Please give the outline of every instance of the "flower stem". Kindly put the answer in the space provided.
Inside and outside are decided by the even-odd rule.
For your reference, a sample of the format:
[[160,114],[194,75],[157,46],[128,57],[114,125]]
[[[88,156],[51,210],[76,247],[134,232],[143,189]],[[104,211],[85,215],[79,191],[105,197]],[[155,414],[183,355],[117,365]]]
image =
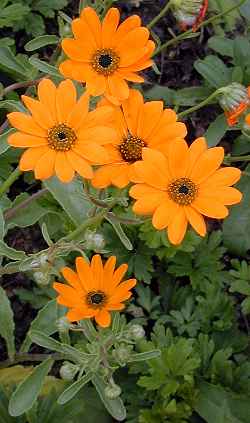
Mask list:
[[41,197],[45,194],[49,192],[47,188],[44,188],[35,193],[31,196],[20,203],[16,206],[8,210],[4,213],[4,217],[7,221],[8,220],[14,217],[16,214],[17,213],[24,208],[25,208],[33,202]]
[[71,241],[75,239],[76,238],[89,227],[94,225],[98,225],[104,218],[107,212],[107,210],[103,210],[94,216],[86,220],[76,229],[68,235],[62,238],[59,242]]
[[165,15],[171,6],[172,2],[172,0],[169,0],[168,2],[158,15],[150,21],[151,22],[147,25],[148,29],[150,29],[154,26],[155,26],[158,21]]
[[[222,17],[225,16],[243,5],[246,1],[247,0],[241,0],[238,4],[230,8],[225,11],[218,14],[202,22],[197,26],[197,30],[200,28],[204,27]],[[190,37],[188,36],[194,33],[192,29],[189,30],[181,34],[170,40],[158,47],[158,48],[153,55],[154,56],[158,54],[172,45],[177,43],[183,39]]]
[[204,100],[198,104],[178,114],[178,118],[181,119],[186,116],[196,111],[210,103],[215,98],[222,92],[224,88],[220,88],[214,92],[208,97]]
[[18,169],[20,168],[18,166],[10,175],[7,179],[0,187],[0,198],[5,194],[13,183],[18,179],[22,172]]
[[226,163],[246,161],[250,161],[250,155],[247,155],[243,156],[231,156],[231,157],[229,156],[225,157],[225,161]]

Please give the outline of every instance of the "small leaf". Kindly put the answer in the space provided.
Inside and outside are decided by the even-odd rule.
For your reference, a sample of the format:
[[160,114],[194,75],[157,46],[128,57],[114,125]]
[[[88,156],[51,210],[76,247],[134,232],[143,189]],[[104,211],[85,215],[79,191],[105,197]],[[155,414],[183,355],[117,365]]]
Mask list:
[[224,114],[221,114],[211,123],[206,132],[204,136],[206,139],[209,147],[213,147],[217,145],[221,140],[229,128]]
[[[0,108],[5,109],[6,109],[11,112],[14,111],[18,111],[23,113],[27,112],[27,110],[20,101],[12,100],[5,100],[0,102]],[[10,129],[8,132],[10,133],[8,134],[9,136],[12,130],[12,132],[16,131],[14,129]]]
[[107,410],[115,420],[120,421],[121,421],[125,420],[126,416],[126,410],[122,401],[120,397],[119,397],[115,399],[110,399],[105,396],[104,391],[106,386],[103,380],[99,375],[95,375],[91,379],[103,403]]
[[22,251],[18,251],[10,247],[1,240],[0,241],[0,256],[5,256],[11,259],[16,260],[22,260],[26,258],[26,256],[24,252]]
[[0,47],[0,56],[1,58],[0,67],[1,65],[5,67],[9,70],[16,73],[22,77],[29,78],[29,69],[23,64],[21,60],[15,56],[9,47]]
[[152,359],[157,358],[161,355],[161,351],[159,350],[151,350],[153,351],[148,351],[140,353],[134,354],[129,358],[128,362],[136,362],[148,360]]
[[34,66],[37,69],[43,73],[48,74],[50,75],[58,78],[62,78],[62,77],[54,66],[50,65],[43,61],[35,57],[31,57],[29,60],[29,61],[33,67]]
[[77,381],[70,386],[65,390],[62,393],[59,397],[57,401],[60,405],[63,405],[72,399],[79,391],[79,390],[91,380],[91,376],[93,376],[89,373],[88,373],[83,376]]
[[26,43],[24,47],[26,51],[33,51],[45,46],[53,44],[58,44],[59,40],[59,39],[57,36],[53,35],[43,35],[35,38],[27,43]]
[[226,56],[233,57],[234,53],[234,40],[229,39],[224,37],[225,36],[213,36],[209,38],[208,42],[208,46],[215,51],[220,54],[224,56]]
[[22,415],[25,412],[31,409],[37,398],[42,388],[43,383],[45,378],[48,374],[51,369],[54,362],[51,358],[49,358],[35,368],[33,372],[28,376],[24,380],[17,388],[14,392],[10,399],[9,406],[9,414],[14,417]]
[[14,333],[15,327],[12,309],[11,308],[10,302],[6,294],[5,290],[1,287],[0,288],[0,334],[4,339],[6,342],[7,346],[8,354],[11,359],[13,359],[15,352],[15,348]]
[[107,217],[106,215],[106,220],[112,225],[115,231],[122,243],[128,251],[129,250],[133,250],[133,246],[131,242],[123,230],[121,224],[112,218],[112,216]]
[[8,137],[13,133],[17,131],[16,130],[12,128],[5,132],[1,135],[0,136],[0,154],[2,154],[8,150],[10,146],[9,145],[7,142]]
[[218,88],[223,87],[227,85],[231,82],[231,72],[229,68],[227,68],[223,61],[216,56],[211,55],[202,60],[198,59],[194,64],[196,71],[200,73],[203,77],[205,79],[209,82],[212,87]]

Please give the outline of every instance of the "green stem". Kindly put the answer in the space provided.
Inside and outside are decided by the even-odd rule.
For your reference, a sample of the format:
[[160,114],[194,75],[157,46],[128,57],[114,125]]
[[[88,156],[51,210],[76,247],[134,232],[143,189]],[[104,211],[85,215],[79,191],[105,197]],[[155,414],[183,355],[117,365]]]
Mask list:
[[250,155],[245,155],[247,156],[237,156],[225,157],[225,161],[226,163],[237,162],[246,161],[250,161]]
[[21,170],[20,172],[19,167],[17,167],[10,175],[7,179],[0,187],[0,199],[4,193],[5,194],[13,183],[18,179],[21,174]]
[[[221,13],[214,16],[202,22],[198,25],[197,30],[203,27],[204,27],[220,18],[229,14],[236,9],[240,8],[245,2],[247,0],[241,0],[238,4]],[[153,55],[154,56],[158,54],[172,45],[177,43],[181,40],[187,38],[191,34],[193,34],[193,30],[191,29],[187,31],[170,40],[158,47],[158,48]]]
[[151,20],[151,22],[147,25],[148,29],[150,29],[154,26],[155,26],[158,21],[165,15],[171,6],[172,2],[172,0],[169,0],[169,1],[157,16]]
[[86,220],[76,229],[68,235],[61,239],[59,242],[68,242],[73,240],[76,238],[89,227],[94,225],[98,225],[104,218],[107,212],[107,210],[102,210],[101,212],[90,218]]
[[217,90],[204,100],[200,103],[178,114],[178,118],[181,119],[186,116],[196,111],[210,103],[215,98],[223,91],[223,88]]

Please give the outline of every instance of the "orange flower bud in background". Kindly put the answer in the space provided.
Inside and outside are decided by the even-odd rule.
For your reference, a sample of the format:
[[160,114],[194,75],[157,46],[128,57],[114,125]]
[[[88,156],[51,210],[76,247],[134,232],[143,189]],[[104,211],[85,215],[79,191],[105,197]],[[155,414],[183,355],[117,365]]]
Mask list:
[[240,84],[235,82],[231,84],[223,90],[223,93],[219,100],[219,102],[225,113],[226,118],[229,126],[233,126],[238,123],[240,117],[250,105],[250,87],[247,88]]
[[172,6],[173,12],[182,30],[185,31],[191,26],[194,32],[197,30],[199,25],[203,20],[206,14],[208,7],[208,0],[174,0]]

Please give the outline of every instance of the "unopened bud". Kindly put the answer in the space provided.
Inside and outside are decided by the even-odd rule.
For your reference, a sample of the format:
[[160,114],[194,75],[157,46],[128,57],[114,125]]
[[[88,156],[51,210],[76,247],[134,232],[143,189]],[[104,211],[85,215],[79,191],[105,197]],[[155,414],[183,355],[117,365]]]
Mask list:
[[120,386],[116,385],[114,382],[109,385],[105,387],[104,393],[106,397],[110,399],[114,399],[120,396],[121,394],[121,390]]
[[140,325],[138,324],[134,324],[130,327],[129,331],[129,335],[130,335],[132,339],[136,340],[140,340],[140,339],[144,338],[145,334],[144,328]]
[[225,112],[225,114],[229,126],[232,126],[238,123],[240,117],[249,106],[250,104],[250,90],[241,84],[235,82],[224,88],[221,91],[221,95],[219,99],[219,103]]
[[69,329],[71,325],[67,317],[65,316],[62,317],[58,319],[57,318],[56,325],[59,332],[64,333],[68,332]]
[[178,23],[179,23],[182,30],[186,30],[189,27],[193,27],[193,30],[196,31],[197,27],[203,20],[207,11],[208,5],[208,0],[172,0],[171,5],[173,12]]
[[120,364],[121,366],[125,366],[127,363],[131,355],[132,349],[133,347],[130,345],[122,344],[118,346],[112,351],[112,355],[116,362]]
[[41,286],[47,286],[49,284],[50,280],[48,271],[46,270],[45,272],[41,271],[34,272],[33,276],[36,283]]
[[61,367],[59,372],[62,379],[68,381],[72,381],[76,375],[79,370],[79,366],[73,364],[69,362],[65,361]]
[[89,230],[85,234],[85,247],[88,249],[93,250],[98,252],[104,249],[105,245],[105,240],[102,234],[94,232],[93,232]]

